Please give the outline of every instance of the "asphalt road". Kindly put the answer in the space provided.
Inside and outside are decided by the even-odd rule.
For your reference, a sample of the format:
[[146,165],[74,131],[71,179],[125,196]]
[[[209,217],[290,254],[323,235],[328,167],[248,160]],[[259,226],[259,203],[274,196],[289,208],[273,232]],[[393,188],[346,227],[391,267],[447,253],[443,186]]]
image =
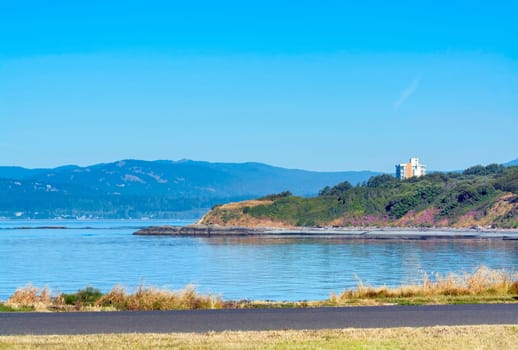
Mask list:
[[315,329],[342,328],[368,328],[409,326],[413,327],[443,325],[512,324],[518,324],[518,304],[473,305],[400,306],[326,308],[291,309],[217,310],[130,312],[29,313],[0,313],[0,335],[19,334],[72,334],[154,332],[158,333],[175,332],[199,332],[233,330]]

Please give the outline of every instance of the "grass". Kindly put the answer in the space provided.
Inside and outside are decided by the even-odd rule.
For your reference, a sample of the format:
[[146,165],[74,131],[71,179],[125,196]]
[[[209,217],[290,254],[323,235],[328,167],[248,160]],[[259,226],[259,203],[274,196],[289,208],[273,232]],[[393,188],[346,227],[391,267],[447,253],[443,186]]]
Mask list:
[[199,294],[192,285],[178,291],[172,291],[149,287],[140,287],[133,293],[128,293],[118,285],[105,294],[94,288],[88,287],[74,293],[51,296],[47,288],[39,289],[30,285],[17,290],[4,305],[0,303],[0,311],[94,311],[99,310],[108,311],[131,310],[168,310],[238,308],[297,308],[327,306],[371,305],[385,305],[390,304],[407,305],[440,304],[493,303],[509,303],[518,302],[518,273],[491,269],[485,267],[480,267],[472,273],[440,275],[436,274],[431,277],[425,274],[421,285],[402,286],[395,288],[366,286],[360,280],[356,288],[343,291],[337,294],[332,294],[327,300],[290,302],[266,301],[225,301],[220,296]]
[[329,306],[372,305],[384,305],[388,304],[409,305],[440,304],[494,303],[509,303],[518,302],[518,273],[491,269],[481,266],[472,273],[455,274],[451,273],[446,275],[436,274],[431,278],[425,274],[421,285],[414,285],[402,286],[395,288],[365,286],[360,280],[356,288],[342,291],[338,294],[332,294],[329,299],[321,301],[297,302],[288,302],[284,303],[274,302],[242,302],[238,306],[244,308],[277,307],[306,307]]
[[40,289],[28,284],[28,286],[18,289],[14,293],[3,306],[4,311],[25,311],[29,310],[40,311],[108,311],[139,310],[171,310],[194,309],[209,309],[222,308],[224,303],[219,296],[198,294],[192,285],[178,291],[172,291],[149,287],[138,287],[134,293],[128,293],[120,286],[116,286],[106,294],[101,293],[98,289],[87,287],[74,293],[62,294],[52,297],[47,288]]
[[23,312],[34,311],[36,310],[32,307],[16,307],[10,306],[0,302],[0,312]]
[[329,301],[337,305],[356,303],[366,300],[383,301],[400,304],[426,304],[433,303],[437,304],[495,302],[513,302],[518,294],[518,273],[491,269],[483,266],[471,273],[456,274],[452,273],[445,275],[435,274],[431,280],[425,273],[422,285],[412,285],[395,288],[366,286],[360,281],[356,289],[346,290],[337,295],[332,295]]
[[290,225],[301,226],[307,226],[324,225],[339,217],[344,212],[343,208],[337,207],[337,198],[325,197],[305,198],[294,196],[282,197],[276,200],[272,203],[268,203],[251,207],[247,212],[250,216],[261,219],[268,218],[289,223]]
[[134,294],[127,294],[122,287],[116,287],[96,301],[96,305],[103,307],[112,307],[118,310],[170,310],[193,309],[211,309],[222,308],[223,302],[219,296],[207,295],[202,295],[198,294],[193,286],[188,286],[184,289],[179,291],[172,291],[150,288],[139,287]]
[[518,326],[464,326],[408,328],[361,329],[303,331],[290,330],[276,331],[233,331],[201,333],[141,334],[110,334],[61,336],[57,335],[41,336],[0,336],[0,349],[78,349],[173,349],[300,349],[417,349],[421,350],[440,349],[518,349]]

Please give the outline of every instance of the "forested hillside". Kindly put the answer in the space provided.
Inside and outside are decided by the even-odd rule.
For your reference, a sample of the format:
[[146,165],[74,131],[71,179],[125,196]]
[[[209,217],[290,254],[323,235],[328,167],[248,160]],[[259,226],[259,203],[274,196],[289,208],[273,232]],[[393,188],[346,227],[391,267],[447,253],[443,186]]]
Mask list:
[[333,187],[324,187],[317,197],[303,198],[286,192],[261,198],[257,200],[229,205],[217,206],[202,219],[201,223],[210,224],[256,226],[264,225],[277,226],[326,226],[330,225],[343,226],[404,226],[431,227],[436,226],[447,227],[489,227],[518,228],[518,167],[506,167],[495,164],[485,166],[474,166],[461,173],[434,173],[418,178],[401,181],[388,174],[371,177],[368,181],[354,186],[348,182],[343,182]]

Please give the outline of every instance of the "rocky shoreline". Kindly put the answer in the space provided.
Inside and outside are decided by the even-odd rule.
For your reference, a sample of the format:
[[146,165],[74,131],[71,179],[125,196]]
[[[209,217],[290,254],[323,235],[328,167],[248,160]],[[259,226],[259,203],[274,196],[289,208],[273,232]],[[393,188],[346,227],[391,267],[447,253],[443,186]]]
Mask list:
[[152,226],[135,231],[133,235],[150,236],[183,236],[206,237],[234,237],[255,236],[278,237],[299,237],[338,238],[384,240],[388,239],[409,240],[444,239],[487,239],[518,240],[518,230],[478,229],[432,228],[395,228],[391,227],[385,228],[331,227],[318,227],[282,228],[258,227],[252,228],[232,226],[204,225],[197,224],[180,227],[176,226]]
[[153,226],[141,229],[135,232],[134,235],[164,235],[187,236],[195,236],[228,235],[238,236],[247,235],[258,235],[267,234],[267,231],[263,229],[248,228],[242,227],[224,227],[208,225],[190,225],[182,227],[174,226]]

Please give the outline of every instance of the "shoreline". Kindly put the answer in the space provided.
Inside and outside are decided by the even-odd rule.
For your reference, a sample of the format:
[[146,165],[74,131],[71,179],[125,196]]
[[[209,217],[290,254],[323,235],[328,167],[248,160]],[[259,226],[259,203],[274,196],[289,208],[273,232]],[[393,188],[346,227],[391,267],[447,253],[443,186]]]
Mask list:
[[234,226],[202,225],[195,224],[181,227],[177,226],[152,226],[138,230],[132,234],[142,236],[148,236],[221,237],[241,237],[250,236],[278,238],[294,237],[337,238],[383,240],[388,239],[411,240],[442,239],[487,239],[518,240],[518,229],[488,229],[478,228],[474,229],[441,227],[437,228],[427,228],[371,227],[298,227],[291,228],[259,227],[253,228]]

